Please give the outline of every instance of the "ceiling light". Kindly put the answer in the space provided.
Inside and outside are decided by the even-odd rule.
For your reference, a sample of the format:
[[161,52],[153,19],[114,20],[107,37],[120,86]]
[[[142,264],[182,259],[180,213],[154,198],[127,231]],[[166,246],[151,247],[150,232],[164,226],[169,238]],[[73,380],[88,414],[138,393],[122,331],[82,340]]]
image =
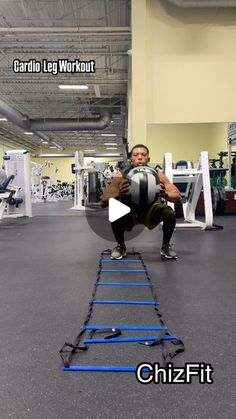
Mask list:
[[115,146],[119,144],[116,143],[105,143],[102,145]]
[[24,134],[29,135],[34,135],[34,133],[32,132],[24,132]]
[[106,147],[107,150],[117,150],[119,148],[115,147]]
[[88,86],[86,85],[59,85],[60,90],[61,89],[70,90],[88,90]]
[[94,152],[96,150],[94,149],[88,149],[84,150],[84,152]]
[[110,123],[114,123],[113,119],[112,121],[111,119]]
[[57,149],[57,147],[55,146],[51,146],[48,148],[53,149]]
[[7,118],[0,118],[0,121],[7,121]]
[[46,141],[42,141],[42,144],[48,144],[48,142]]
[[104,133],[106,134],[101,134],[101,136],[108,137],[115,137],[118,135],[116,134],[112,134]]

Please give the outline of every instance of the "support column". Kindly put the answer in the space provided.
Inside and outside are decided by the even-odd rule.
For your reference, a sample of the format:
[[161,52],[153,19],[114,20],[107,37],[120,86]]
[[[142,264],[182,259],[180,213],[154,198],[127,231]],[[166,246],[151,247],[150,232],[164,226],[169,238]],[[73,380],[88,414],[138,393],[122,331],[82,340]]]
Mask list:
[[142,143],[146,145],[146,71],[146,0],[132,0],[132,144]]

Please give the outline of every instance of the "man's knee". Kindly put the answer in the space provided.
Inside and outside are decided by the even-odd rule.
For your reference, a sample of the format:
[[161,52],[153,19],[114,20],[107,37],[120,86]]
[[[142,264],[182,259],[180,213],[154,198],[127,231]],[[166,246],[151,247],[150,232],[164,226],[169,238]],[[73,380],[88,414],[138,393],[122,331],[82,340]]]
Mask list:
[[147,227],[152,228],[162,222],[169,220],[175,220],[175,213],[170,206],[169,206],[162,204],[155,204],[150,209],[147,214],[145,219],[145,223],[144,223]]
[[175,212],[170,206],[166,206],[166,207],[163,212],[166,217],[175,218]]

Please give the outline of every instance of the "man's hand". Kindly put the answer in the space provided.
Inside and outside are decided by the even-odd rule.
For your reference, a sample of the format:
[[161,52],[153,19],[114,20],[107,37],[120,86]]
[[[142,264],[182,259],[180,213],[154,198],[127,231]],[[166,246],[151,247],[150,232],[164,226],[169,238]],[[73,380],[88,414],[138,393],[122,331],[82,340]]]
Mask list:
[[160,183],[160,196],[166,200],[168,200],[168,194],[166,190],[166,188],[163,182],[161,180]]
[[122,180],[119,185],[119,192],[120,196],[122,196],[129,193],[130,184],[129,183],[126,179],[122,179]]
[[179,191],[176,186],[172,184],[164,173],[160,172],[159,174],[160,182],[160,196],[164,198],[166,200],[170,202],[176,203],[180,203],[181,201],[181,195]]

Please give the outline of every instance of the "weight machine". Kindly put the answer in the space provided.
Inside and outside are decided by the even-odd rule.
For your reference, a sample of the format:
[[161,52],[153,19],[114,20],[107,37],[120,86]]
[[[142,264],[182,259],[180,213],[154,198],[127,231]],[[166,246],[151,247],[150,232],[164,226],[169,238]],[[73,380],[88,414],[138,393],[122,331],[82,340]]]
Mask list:
[[[22,216],[32,217],[31,189],[30,184],[30,156],[27,150],[11,150],[6,152],[3,158],[5,162],[5,168],[6,174],[9,180],[6,190],[0,196],[1,201],[0,206],[0,219],[5,217],[10,218],[24,217]],[[14,178],[14,185],[12,182]]]
[[84,165],[84,155],[82,151],[76,151],[75,154],[75,164],[73,169],[73,173],[75,173],[75,179],[74,200],[74,206],[70,209],[75,210],[84,211],[85,209],[89,209],[84,205],[85,201],[85,172],[91,171],[94,172],[95,170],[95,164],[88,165]]
[[[234,164],[235,166],[235,159],[234,161],[233,163],[232,159],[232,155],[235,158],[236,154],[236,152],[232,152],[232,147],[236,145],[236,138],[232,139],[233,138],[229,138],[228,141],[228,160],[229,164],[228,179],[228,183],[229,189],[232,189],[232,184],[231,173],[232,165]],[[233,175],[236,176],[236,173]],[[233,186],[235,187],[234,184]]]
[[[178,187],[178,185],[185,184],[185,190],[182,194],[182,200],[184,219],[184,223],[177,223],[175,227],[197,227],[203,230],[213,228],[213,216],[211,190],[209,172],[208,151],[201,151],[197,169],[193,168],[173,169],[172,158],[172,153],[165,153],[164,158],[164,171],[169,180]],[[201,191],[203,191],[204,204],[205,210],[205,218],[204,222],[196,220],[196,208]],[[170,206],[174,207],[175,204],[169,203]]]
[[[77,210],[90,210],[94,209],[87,206],[91,204],[93,205],[99,201],[99,197],[103,192],[102,188],[107,186],[115,172],[114,173],[110,171],[110,165],[106,163],[99,163],[91,162],[87,165],[84,164],[84,155],[82,151],[76,151],[75,156],[75,163],[73,166],[72,170],[75,175],[74,206],[70,209]],[[102,176],[102,182],[100,181]]]

